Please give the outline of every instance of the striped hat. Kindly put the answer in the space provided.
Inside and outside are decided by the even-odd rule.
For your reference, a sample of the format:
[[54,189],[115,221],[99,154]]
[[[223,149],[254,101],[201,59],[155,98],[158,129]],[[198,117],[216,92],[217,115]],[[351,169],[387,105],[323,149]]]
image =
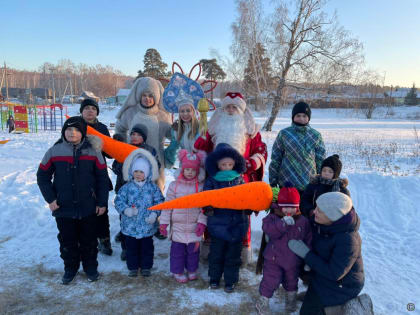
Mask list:
[[280,207],[294,207],[299,208],[300,200],[300,195],[297,189],[293,187],[290,184],[286,183],[284,187],[281,188],[278,194],[278,198],[277,203]]

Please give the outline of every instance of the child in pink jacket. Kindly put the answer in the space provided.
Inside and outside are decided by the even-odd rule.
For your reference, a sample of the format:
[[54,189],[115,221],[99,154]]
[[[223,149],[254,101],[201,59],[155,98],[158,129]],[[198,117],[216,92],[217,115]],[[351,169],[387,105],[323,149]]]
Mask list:
[[[202,212],[202,208],[191,208],[187,209],[177,209],[162,211],[160,219],[160,230],[161,234],[167,236],[167,228],[170,224],[170,229],[169,236],[172,241],[170,253],[170,270],[174,275],[177,282],[183,283],[197,279],[197,272],[199,261],[199,250],[200,244],[207,222],[207,218]],[[205,153],[201,152],[197,153],[189,153],[186,149],[181,149],[178,155],[181,166],[181,171],[176,180],[170,183],[167,191],[166,200],[170,200],[187,195],[202,191],[205,172],[202,166],[204,165]],[[185,274],[185,268],[187,271],[187,277]]]

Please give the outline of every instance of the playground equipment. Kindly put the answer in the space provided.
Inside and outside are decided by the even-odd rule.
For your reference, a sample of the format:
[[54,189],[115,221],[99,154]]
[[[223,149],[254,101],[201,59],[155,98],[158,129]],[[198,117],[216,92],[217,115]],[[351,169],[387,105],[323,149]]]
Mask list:
[[67,113],[67,107],[61,104],[43,105],[25,105],[7,102],[0,103],[1,124],[2,131],[6,128],[6,122],[10,115],[14,117],[15,123],[15,132],[38,132],[38,130],[54,130],[61,129],[65,120],[64,117]]

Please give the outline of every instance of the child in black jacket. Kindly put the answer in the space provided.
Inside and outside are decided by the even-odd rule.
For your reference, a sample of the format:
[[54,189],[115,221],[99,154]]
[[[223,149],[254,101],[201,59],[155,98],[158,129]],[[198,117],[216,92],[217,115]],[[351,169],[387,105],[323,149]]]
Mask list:
[[89,281],[96,281],[99,276],[97,269],[98,264],[97,257],[96,216],[105,213],[108,197],[109,181],[105,162],[101,153],[101,140],[93,136],[86,137],[87,125],[81,117],[71,117],[64,123],[61,139],[54,144],[46,153],[37,171],[37,182],[41,192],[56,220],[59,232],[58,237],[60,244],[60,255],[64,262],[64,275],[62,279],[62,284],[69,284],[74,278],[78,271],[81,262]]

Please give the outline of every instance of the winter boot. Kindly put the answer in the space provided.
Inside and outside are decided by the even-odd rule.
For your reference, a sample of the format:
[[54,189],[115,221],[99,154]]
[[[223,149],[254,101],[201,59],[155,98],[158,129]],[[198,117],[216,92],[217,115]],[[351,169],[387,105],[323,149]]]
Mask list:
[[241,253],[241,257],[242,263],[241,267],[245,267],[251,263],[252,261],[252,250],[251,246],[247,247],[248,246],[244,246],[242,249]]
[[77,273],[77,271],[65,271],[65,272],[62,278],[62,283],[63,285],[67,285],[71,283],[75,277]]
[[121,261],[126,261],[127,257],[126,259],[126,250],[122,250],[121,255],[120,253],[120,257]]
[[235,284],[230,284],[232,285],[226,284],[225,285],[224,291],[227,293],[233,293],[235,289]]
[[292,312],[296,311],[297,307],[297,291],[285,291],[285,311],[288,312],[292,313]]
[[219,289],[220,286],[219,281],[214,280],[210,280],[210,289],[215,290],[215,289]]
[[175,280],[179,283],[187,283],[188,281],[188,279],[185,274],[174,274],[174,276]]
[[151,270],[149,269],[141,269],[141,272],[140,272],[143,277],[150,277],[151,275]]
[[256,308],[259,315],[265,315],[270,314],[269,303],[269,298],[268,298],[264,296],[260,296],[255,305]]
[[135,270],[129,270],[128,276],[131,277],[137,277],[138,275],[138,271],[137,269]]
[[98,248],[99,252],[106,255],[111,256],[113,251],[111,245],[110,240],[109,238],[105,238],[103,239],[99,239],[99,243]]
[[86,276],[87,276],[89,282],[94,282],[98,280],[99,279],[99,275],[98,271],[94,270],[96,271],[86,272]]
[[188,272],[188,279],[189,281],[193,281],[198,279],[197,273],[195,272]]

